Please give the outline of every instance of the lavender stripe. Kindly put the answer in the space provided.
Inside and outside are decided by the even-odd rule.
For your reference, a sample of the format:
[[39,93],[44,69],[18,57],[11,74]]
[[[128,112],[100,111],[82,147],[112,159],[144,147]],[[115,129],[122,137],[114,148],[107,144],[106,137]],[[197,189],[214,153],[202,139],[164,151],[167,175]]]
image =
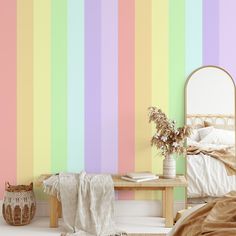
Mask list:
[[101,49],[101,34],[100,36],[101,29],[100,22],[101,24],[100,13],[101,8],[100,1],[96,0],[86,0],[85,3],[85,168],[87,172],[99,173],[101,170],[101,112],[100,108],[101,104],[101,73],[100,69]]
[[219,63],[221,67],[225,68],[232,76],[236,81],[236,49],[235,45],[236,41],[236,29],[233,25],[236,21],[236,16],[235,12],[236,6],[236,1],[234,0],[227,0],[227,2],[224,0],[220,0],[220,32],[220,63]]
[[118,92],[118,82],[117,69],[118,65],[117,50],[118,26],[117,22],[118,6],[117,0],[101,0],[101,31],[102,32],[101,39],[101,46],[102,53],[101,58],[101,123],[102,130],[101,137],[101,144],[102,172],[113,173],[117,172],[117,164],[118,152],[117,148],[118,144],[117,130],[118,126],[118,112],[117,114],[118,106],[117,102]]
[[204,0],[203,3],[203,64],[206,65],[218,65],[219,63],[219,0]]
[[114,23],[115,27],[114,34],[114,42],[115,46],[114,51],[114,73],[116,77],[115,78],[115,85],[116,89],[115,91],[114,106],[116,107],[114,110],[114,121],[115,125],[114,130],[115,143],[114,150],[115,155],[114,156],[114,162],[116,167],[114,171],[118,172],[118,167],[119,157],[118,153],[119,147],[118,135],[119,133],[118,129],[119,119],[119,111],[118,113],[119,108],[118,105],[119,91],[118,86],[119,88],[118,65],[118,22],[119,4],[118,0],[114,0],[115,9],[114,10],[114,19],[115,17]]

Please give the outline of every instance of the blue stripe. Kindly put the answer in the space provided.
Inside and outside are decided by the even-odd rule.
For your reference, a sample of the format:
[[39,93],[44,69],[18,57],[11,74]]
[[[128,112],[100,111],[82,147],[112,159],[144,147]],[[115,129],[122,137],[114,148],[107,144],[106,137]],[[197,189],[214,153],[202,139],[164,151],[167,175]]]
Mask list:
[[68,171],[74,171],[78,172],[84,168],[84,0],[68,0]]
[[185,13],[185,18],[186,16],[185,23],[186,30],[185,33],[185,51],[186,55],[185,56],[186,60],[185,65],[185,69],[186,75],[188,75],[195,69],[201,66],[202,66],[202,0],[186,0],[185,7],[186,8]]

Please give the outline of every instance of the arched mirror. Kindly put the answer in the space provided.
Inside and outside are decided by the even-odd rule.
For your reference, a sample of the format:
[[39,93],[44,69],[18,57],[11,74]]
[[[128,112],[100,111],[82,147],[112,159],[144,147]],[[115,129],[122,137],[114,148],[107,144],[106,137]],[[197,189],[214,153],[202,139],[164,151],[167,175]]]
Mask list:
[[191,73],[187,80],[185,88],[185,122],[192,127],[192,134],[187,140],[186,174],[188,181],[187,197],[189,204],[195,204],[207,202],[212,200],[212,198],[220,197],[233,190],[236,191],[235,136],[235,84],[230,74],[223,69],[215,66],[206,66],[198,69]]

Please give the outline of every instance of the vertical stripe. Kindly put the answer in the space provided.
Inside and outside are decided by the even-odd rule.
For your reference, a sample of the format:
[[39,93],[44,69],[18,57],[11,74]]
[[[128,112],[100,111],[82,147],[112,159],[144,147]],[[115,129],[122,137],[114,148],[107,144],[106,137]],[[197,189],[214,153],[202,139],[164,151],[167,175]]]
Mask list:
[[32,181],[33,173],[33,0],[18,1],[17,2],[17,182],[20,184],[24,183],[28,183]]
[[[170,87],[169,88],[170,99],[169,114],[170,118],[177,121],[177,126],[182,126],[184,123],[184,95],[185,73],[185,13],[185,0],[174,1],[176,0],[169,0],[169,12],[170,16],[169,27],[169,53],[170,57],[169,61],[170,65],[169,82]],[[177,165],[177,173],[184,173],[185,169],[184,158],[178,158]],[[176,198],[181,198],[182,194],[177,192]]]
[[52,0],[52,66],[52,172],[64,171],[68,170],[67,169],[67,0]]
[[170,34],[169,49],[170,61],[169,59],[170,67],[169,82],[170,88],[169,86],[170,92],[170,105],[169,110],[170,118],[176,120],[178,126],[183,125],[184,121],[184,94],[185,72],[185,25],[184,27],[185,19],[185,10],[184,0],[178,1],[178,3],[174,0],[170,0],[170,4],[169,8],[170,12],[170,27],[169,29]]
[[[118,49],[119,47],[118,55],[118,73],[119,79],[118,83],[119,89],[118,96],[119,100],[118,104],[119,116],[119,138],[118,136],[119,150],[118,152],[119,156],[118,169],[119,173],[131,172],[134,171],[135,151],[135,93],[135,0],[125,1],[127,0],[118,0],[119,7],[118,38]],[[133,193],[123,194],[125,193],[119,193],[119,197],[122,199],[133,199]]]
[[[162,0],[152,0],[152,105],[161,108],[164,112],[168,113],[169,89],[169,74],[168,70],[169,62],[169,37],[168,39],[169,34],[168,30],[169,26],[169,6],[168,1],[163,2]],[[155,173],[162,173],[162,161],[161,157],[157,154],[157,150],[154,146],[152,149],[152,171]],[[153,126],[152,133],[155,134],[155,126]]]
[[206,0],[208,1],[203,1],[203,64],[206,65],[218,65],[219,61],[219,0]]
[[[136,0],[135,11],[135,78],[135,158],[135,171],[143,171],[152,170],[150,141],[151,135],[151,126],[148,122],[147,112],[147,108],[150,106],[152,98],[151,92],[152,92],[152,70],[151,62],[152,58],[151,49],[152,49],[151,45],[152,41],[151,35],[152,23],[151,25],[152,17],[152,9],[151,0]],[[138,198],[143,195],[137,191],[136,195]],[[143,194],[148,196],[147,192]]]
[[220,34],[219,43],[219,65],[226,69],[233,77],[236,82],[236,49],[235,45],[236,41],[236,28],[231,26],[236,22],[236,16],[235,12],[236,6],[236,1],[232,0],[224,1],[220,0],[219,13],[220,17],[219,18],[219,30]]
[[186,49],[185,55],[186,59],[185,60],[185,73],[187,77],[194,69],[195,69],[201,66],[202,64],[202,0],[194,1],[196,0],[186,0],[185,13],[186,20],[185,21],[186,28],[185,33],[186,33],[185,38],[185,51]]
[[101,168],[101,2],[96,0],[86,0],[85,3],[85,167],[88,172],[100,172]]
[[118,88],[117,71],[118,60],[117,55],[117,12],[118,9],[117,0],[112,1],[108,0],[101,0],[101,52],[102,50],[101,59],[101,131],[101,172],[113,173],[117,173],[117,147],[118,143],[117,130],[118,126],[117,122],[118,118],[117,97]]
[[34,176],[37,177],[43,173],[51,173],[51,5],[50,1],[46,0],[36,0],[33,2],[34,18],[34,24],[33,33],[34,31],[33,39],[34,37],[33,46],[34,53],[33,60],[33,79],[34,77],[33,86],[33,98],[34,102],[33,107],[33,136],[34,163],[33,161],[34,169]]
[[0,83],[0,108],[1,112],[0,123],[0,131],[1,129],[0,140],[1,161],[0,170],[1,176],[0,199],[3,195],[3,191],[4,181],[8,181],[14,183],[16,182],[16,0],[10,1],[0,1],[0,50],[1,54],[0,59],[0,70],[1,74]]
[[84,2],[76,0],[68,0],[68,67],[68,120],[67,124],[68,128],[68,171],[72,171],[77,172],[84,168]]

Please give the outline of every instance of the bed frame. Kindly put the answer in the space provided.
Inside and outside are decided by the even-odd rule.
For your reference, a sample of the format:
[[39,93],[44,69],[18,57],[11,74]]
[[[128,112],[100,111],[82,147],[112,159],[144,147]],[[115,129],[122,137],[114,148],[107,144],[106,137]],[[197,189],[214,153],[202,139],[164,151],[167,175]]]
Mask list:
[[199,125],[204,127],[204,121],[208,122],[215,127],[229,130],[234,130],[235,128],[235,116],[233,115],[212,114],[211,114],[187,114],[186,117],[186,122],[188,125],[193,126],[195,127]]

